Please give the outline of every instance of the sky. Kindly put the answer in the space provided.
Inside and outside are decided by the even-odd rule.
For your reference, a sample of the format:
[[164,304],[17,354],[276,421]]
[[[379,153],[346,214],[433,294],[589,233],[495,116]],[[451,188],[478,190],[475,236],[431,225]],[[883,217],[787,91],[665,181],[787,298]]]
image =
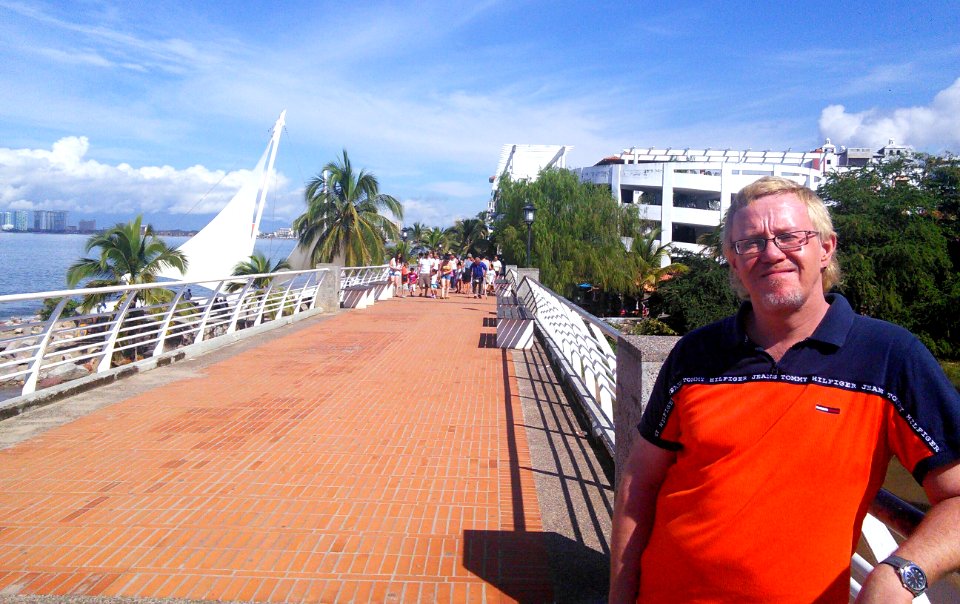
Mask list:
[[881,147],[891,138],[929,153],[960,152],[960,4],[951,1],[909,2],[585,2],[516,0],[351,2],[302,1],[136,2],[0,0],[0,209],[67,209],[69,225],[93,217],[101,227],[142,215],[158,229],[200,228],[230,199],[260,158],[280,111],[288,110],[272,190],[260,230],[286,226],[304,210],[303,185],[345,149],[353,165],[376,174],[381,189],[404,205],[404,222],[444,227],[485,210],[502,145],[515,143],[572,145],[567,167],[589,166],[628,147],[812,150],[829,137],[836,145]]

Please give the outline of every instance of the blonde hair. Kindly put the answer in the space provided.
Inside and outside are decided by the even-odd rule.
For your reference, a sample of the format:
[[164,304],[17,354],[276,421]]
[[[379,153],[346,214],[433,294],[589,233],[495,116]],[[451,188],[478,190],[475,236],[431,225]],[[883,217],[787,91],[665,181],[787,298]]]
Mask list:
[[[737,212],[761,198],[778,194],[791,193],[795,195],[806,205],[808,217],[821,238],[829,238],[836,235],[829,212],[823,201],[812,190],[789,179],[777,176],[767,176],[749,184],[734,196],[724,218],[722,234],[723,252],[728,257],[733,253],[732,228],[733,219]],[[828,264],[822,271],[822,286],[825,293],[840,281],[841,272],[835,251]],[[749,299],[749,294],[731,267],[730,274],[731,285],[742,299]]]

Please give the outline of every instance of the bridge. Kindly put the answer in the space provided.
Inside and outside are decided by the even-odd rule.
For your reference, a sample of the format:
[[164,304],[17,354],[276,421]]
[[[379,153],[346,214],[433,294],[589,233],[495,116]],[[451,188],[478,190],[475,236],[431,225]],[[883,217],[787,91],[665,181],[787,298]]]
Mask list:
[[[118,287],[114,309],[69,320],[59,316],[69,295],[83,295],[84,289],[65,293],[49,319],[0,335],[0,378],[20,380],[22,391],[1,408],[10,416],[0,426],[0,602],[32,602],[38,595],[68,602],[77,597],[286,602],[602,602],[606,589],[615,459],[670,341],[627,338],[568,304],[521,270],[512,270],[497,296],[479,300],[454,294],[450,300],[392,297],[383,268],[323,268],[277,276],[265,289],[252,286],[258,275],[212,283],[173,282],[173,299],[161,308],[138,308],[129,293],[141,286]],[[887,500],[877,500],[865,531],[875,559],[895,543],[889,529],[905,534],[915,520]],[[52,367],[85,363],[92,373],[60,384],[50,378]],[[534,340],[504,336],[508,316],[537,329]],[[853,560],[852,595],[871,563],[858,553]],[[0,304],[24,298],[0,295]],[[115,366],[127,352],[133,362]],[[206,292],[183,299],[188,289]]]

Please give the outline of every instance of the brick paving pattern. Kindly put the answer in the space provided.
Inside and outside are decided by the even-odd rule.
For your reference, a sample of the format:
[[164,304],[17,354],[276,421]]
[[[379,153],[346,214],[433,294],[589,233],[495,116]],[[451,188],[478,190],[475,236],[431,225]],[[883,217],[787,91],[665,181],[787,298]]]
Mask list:
[[178,381],[137,395],[0,452],[0,595],[73,595],[285,602],[468,602],[551,601],[554,597],[516,380],[509,354],[493,347],[495,303],[453,296],[451,300],[393,299],[364,310],[347,312],[207,367],[198,378]]

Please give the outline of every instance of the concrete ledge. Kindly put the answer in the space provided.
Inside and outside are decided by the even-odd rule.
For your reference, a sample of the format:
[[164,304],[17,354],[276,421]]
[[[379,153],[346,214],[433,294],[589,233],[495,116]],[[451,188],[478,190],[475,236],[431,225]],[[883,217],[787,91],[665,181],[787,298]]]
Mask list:
[[617,369],[616,402],[614,410],[614,424],[616,428],[616,477],[615,484],[619,484],[621,470],[636,439],[640,438],[637,427],[662,365],[680,337],[674,336],[621,336],[617,344]]
[[0,403],[0,421],[13,417],[32,409],[41,407],[139,373],[185,360],[195,358],[230,345],[305,319],[324,314],[324,309],[317,308],[281,318],[253,327],[241,330],[170,351],[157,356],[126,365],[46,388],[33,393],[12,398]]

